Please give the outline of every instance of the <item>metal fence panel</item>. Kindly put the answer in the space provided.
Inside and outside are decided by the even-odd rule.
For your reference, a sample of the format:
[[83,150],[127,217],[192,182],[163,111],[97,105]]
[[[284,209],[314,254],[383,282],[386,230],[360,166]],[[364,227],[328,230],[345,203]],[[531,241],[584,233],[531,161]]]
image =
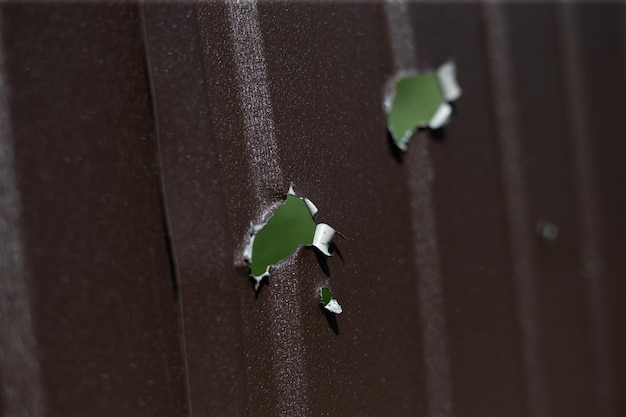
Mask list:
[[[410,416],[618,416],[624,414],[624,265],[622,254],[625,219],[622,115],[626,107],[626,10],[621,3],[379,2],[236,2],[1,5],[0,88],[2,217],[1,362],[1,415],[31,415]],[[317,218],[347,235],[330,259],[306,247],[274,268],[267,282],[256,295],[242,256],[252,223],[259,224],[284,199],[290,184],[319,207]],[[388,139],[383,103],[386,84],[402,69],[431,70],[448,59],[455,60],[463,95],[456,103],[451,123],[441,132],[418,131],[403,154]],[[337,317],[323,313],[318,294],[322,285],[328,285],[345,310]],[[557,238],[544,233],[557,226]],[[21,246],[24,258],[11,256]]]

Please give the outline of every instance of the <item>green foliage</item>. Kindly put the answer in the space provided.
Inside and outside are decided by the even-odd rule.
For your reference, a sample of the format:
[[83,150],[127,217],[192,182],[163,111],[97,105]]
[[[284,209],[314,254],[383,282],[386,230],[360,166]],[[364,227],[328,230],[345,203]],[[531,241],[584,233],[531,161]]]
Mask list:
[[388,127],[394,141],[399,146],[407,142],[409,137],[412,135],[416,128],[428,126],[431,120],[443,102],[445,101],[439,85],[439,81],[435,73],[431,73],[419,74],[399,79],[395,86],[395,95],[392,100],[391,107],[388,116]]
[[249,265],[253,276],[259,277],[266,272],[270,266],[289,256],[301,245],[311,245],[315,232],[316,224],[306,204],[302,199],[292,195],[288,195],[285,203],[277,208],[274,214],[267,223],[255,236],[252,248],[252,258]]
[[332,298],[330,290],[326,287],[322,287],[321,290],[321,301],[320,301],[325,307],[330,302]]

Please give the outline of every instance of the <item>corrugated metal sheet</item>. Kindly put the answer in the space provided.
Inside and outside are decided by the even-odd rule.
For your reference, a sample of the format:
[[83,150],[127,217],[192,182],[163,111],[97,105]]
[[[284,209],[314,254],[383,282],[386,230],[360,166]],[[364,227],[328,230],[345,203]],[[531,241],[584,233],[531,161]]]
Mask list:
[[[626,108],[626,9],[622,3],[246,2],[182,3],[1,3],[0,8],[0,372],[0,415],[375,416],[619,416],[625,413],[625,272],[622,253],[626,222],[623,115]],[[274,269],[267,285],[255,296],[242,255],[251,222],[263,221],[292,185],[321,209],[317,217],[348,236],[326,262],[306,247]],[[453,57],[464,93],[442,138],[418,132],[404,155],[395,150],[387,136],[382,102],[386,83],[400,70],[433,68]],[[328,284],[345,309],[336,319],[325,315],[318,302],[319,286]],[[543,243],[536,228],[547,221],[559,227],[558,239]]]

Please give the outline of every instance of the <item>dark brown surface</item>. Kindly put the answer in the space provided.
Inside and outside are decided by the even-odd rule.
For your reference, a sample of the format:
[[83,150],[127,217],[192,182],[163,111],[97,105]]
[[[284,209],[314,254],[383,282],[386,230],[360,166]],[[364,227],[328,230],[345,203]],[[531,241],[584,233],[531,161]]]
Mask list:
[[[4,52],[7,84],[11,87],[9,102],[14,144],[17,185],[21,195],[21,218],[25,265],[30,277],[33,321],[46,415],[104,416],[119,415],[184,415],[184,397],[176,306],[159,198],[158,170],[155,161],[155,147],[138,12],[136,5],[61,6],[50,3],[35,5],[6,5],[2,7]],[[10,366],[11,358],[6,358],[3,366]]]
[[572,174],[572,148],[568,147],[566,98],[560,71],[567,71],[559,61],[559,39],[554,33],[558,10],[555,5],[540,5],[532,7],[512,6],[507,11],[510,21],[511,45],[515,84],[515,100],[518,104],[519,131],[524,143],[522,153],[529,197],[528,204],[532,224],[538,226],[547,221],[559,226],[559,238],[552,244],[535,244],[533,254],[535,259],[537,279],[536,295],[538,316],[539,364],[545,375],[545,386],[549,415],[596,416],[594,386],[588,314],[585,307],[585,287],[578,257],[580,234],[575,214],[576,198]]
[[[584,64],[582,69],[585,88],[582,96],[587,102],[586,108],[593,109],[588,115],[588,134],[590,138],[590,152],[592,156],[597,199],[600,257],[593,265],[605,288],[607,298],[601,307],[608,310],[607,319],[609,330],[609,352],[613,361],[610,391],[616,402],[616,415],[624,414],[626,410],[626,382],[624,378],[626,366],[623,353],[626,348],[626,305],[623,301],[626,290],[625,277],[626,271],[623,253],[626,222],[624,215],[626,207],[626,196],[624,192],[624,166],[620,157],[626,150],[621,128],[626,100],[626,53],[625,46],[626,20],[624,6],[610,5],[596,8],[586,5],[579,9],[578,20],[579,30],[583,35],[580,42],[580,58]],[[621,59],[607,59],[603,65],[598,65],[606,57],[621,57]],[[603,45],[593,49],[592,45]],[[617,42],[618,37],[623,43]]]
[[[488,67],[481,20],[483,11],[478,5],[418,5],[411,7],[418,61],[434,68],[451,57],[455,57],[459,70],[458,78],[463,88],[463,96],[457,104],[457,110],[442,142],[423,137],[431,151],[434,168],[433,203],[438,225],[437,236],[439,246],[450,353],[454,408],[457,415],[470,416],[527,415],[519,330],[515,309],[515,286],[512,275],[500,169]],[[449,29],[442,32],[442,23]]]
[[[213,90],[215,77],[205,77],[203,70],[203,50],[199,37],[195,7],[188,5],[171,5],[159,7],[148,5],[143,8],[153,86],[163,178],[171,231],[181,289],[191,406],[196,415],[244,415],[247,404],[246,374],[243,362],[240,309],[237,280],[246,281],[244,276],[234,275],[233,262],[233,244],[230,238],[229,213],[223,194],[223,178],[228,178],[228,173],[222,176],[219,154],[217,150],[218,138],[210,116],[216,102],[206,92]],[[214,10],[214,22],[227,21],[221,10]],[[232,74],[225,66],[221,72],[225,75]]]
[[[401,158],[389,145],[382,106],[382,86],[396,71],[383,3],[259,3],[258,12],[268,98],[251,97],[270,111],[251,115],[240,93],[243,86],[228,6],[217,2],[113,5],[5,4],[0,8],[5,80],[10,89],[8,102],[21,221],[13,226],[22,236],[37,360],[45,415],[346,416],[426,416],[442,409],[442,416],[619,416],[625,413],[624,265],[622,251],[626,225],[623,115],[626,108],[626,14],[621,4],[560,6],[551,3],[506,5],[495,14],[487,3],[410,3],[408,21],[413,31],[417,68],[430,69],[454,57],[463,94],[442,140],[419,132]],[[250,225],[283,199],[290,183],[319,207],[317,218],[347,235],[349,240],[336,239],[340,252],[322,264],[311,249],[303,249],[274,270],[256,297],[241,258]],[[345,311],[332,323],[319,308],[317,290],[328,283]],[[0,362],[0,411],[14,410],[16,398],[4,398],[12,376],[10,357]],[[542,243],[534,229],[545,220],[557,224],[560,234],[552,244]],[[275,139],[277,156],[260,168],[251,163],[255,151],[267,154]],[[523,188],[510,187],[509,161],[520,162]],[[261,148],[251,148],[251,119],[265,135]],[[508,154],[505,133],[520,139],[517,153]],[[494,22],[505,35],[504,43],[489,43]],[[260,80],[265,77],[253,53],[245,59]],[[521,189],[523,211],[506,205]],[[506,45],[507,66],[500,63],[498,45]],[[513,102],[511,115],[501,111],[502,100]],[[254,177],[275,170],[269,182]],[[438,300],[425,303],[425,287]],[[423,248],[436,248],[424,262]],[[22,399],[32,393],[20,385]]]

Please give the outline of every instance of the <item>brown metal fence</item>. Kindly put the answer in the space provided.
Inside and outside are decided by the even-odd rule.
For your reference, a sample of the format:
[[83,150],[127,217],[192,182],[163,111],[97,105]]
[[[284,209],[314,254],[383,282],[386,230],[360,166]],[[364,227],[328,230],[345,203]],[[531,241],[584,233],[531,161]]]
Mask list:
[[[230,2],[0,3],[0,416],[267,416],[618,417],[626,414],[625,318],[626,146],[623,123],[626,106],[626,8],[623,3],[325,2],[234,1]],[[307,247],[276,267],[256,296],[242,258],[251,223],[267,220],[268,210],[284,199],[290,184],[319,207],[317,218],[348,236],[326,262]],[[443,135],[416,133],[404,155],[394,149],[387,135],[383,105],[384,86],[399,70],[431,69],[452,57],[464,92]],[[318,298],[321,285],[328,285],[345,310],[337,317],[323,313]],[[556,239],[540,231],[557,226]]]

